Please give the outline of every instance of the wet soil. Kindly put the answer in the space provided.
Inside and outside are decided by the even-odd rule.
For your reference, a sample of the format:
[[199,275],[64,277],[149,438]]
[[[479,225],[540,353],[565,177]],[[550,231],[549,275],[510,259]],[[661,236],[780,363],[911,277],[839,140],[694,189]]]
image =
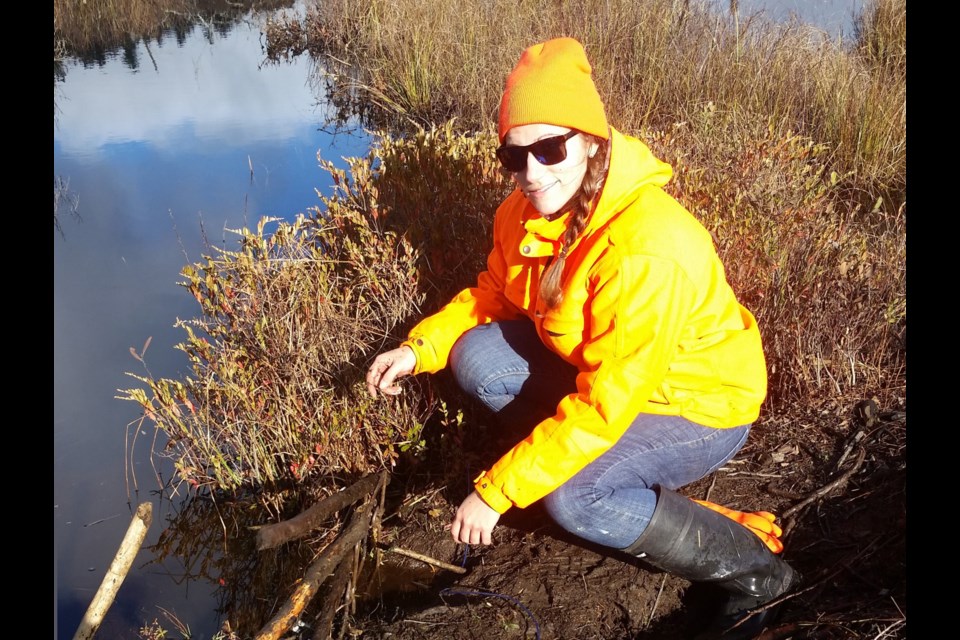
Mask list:
[[[695,584],[658,571],[638,560],[573,538],[554,525],[538,505],[509,511],[500,521],[491,546],[456,545],[444,528],[469,488],[460,473],[472,463],[483,464],[463,442],[455,442],[456,456],[439,461],[448,471],[445,484],[436,484],[433,470],[421,470],[391,483],[392,491],[401,493],[402,506],[383,522],[381,549],[395,545],[457,567],[463,574],[386,551],[375,578],[366,580],[350,623],[354,634],[364,638],[402,640],[480,639],[647,640],[691,638],[706,624],[722,595],[714,586]],[[851,639],[860,638],[906,639],[906,412],[886,411],[864,418],[855,407],[830,407],[787,419],[758,422],[744,450],[717,473],[681,490],[684,494],[745,511],[764,510],[779,514],[785,548],[782,557],[804,576],[801,585],[786,597],[774,622],[757,638],[768,640],[795,638]]]

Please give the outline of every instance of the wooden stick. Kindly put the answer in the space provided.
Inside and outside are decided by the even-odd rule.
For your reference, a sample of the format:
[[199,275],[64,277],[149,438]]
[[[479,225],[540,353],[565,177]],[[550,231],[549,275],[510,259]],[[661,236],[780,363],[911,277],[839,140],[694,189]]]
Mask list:
[[152,522],[152,503],[144,502],[139,505],[136,511],[120,546],[100,586],[86,612],[74,636],[74,640],[88,640],[95,635],[106,613],[112,604],[122,583],[129,571]]
[[657,596],[654,603],[649,615],[646,623],[648,627],[651,625],[661,597],[663,592],[667,576],[664,572],[660,585]]
[[321,608],[321,613],[314,631],[313,640],[329,640],[332,636],[333,622],[340,605],[347,596],[346,591],[352,574],[354,557],[346,555],[335,571],[331,580],[328,591]]
[[859,450],[857,459],[851,468],[838,478],[810,494],[806,499],[783,512],[782,517],[786,519],[820,498],[846,483],[853,474],[859,469],[865,458],[865,450],[861,447]]
[[391,546],[386,550],[394,553],[418,560],[422,562],[460,574],[465,574],[467,570],[461,567],[447,563],[419,553],[395,546]]

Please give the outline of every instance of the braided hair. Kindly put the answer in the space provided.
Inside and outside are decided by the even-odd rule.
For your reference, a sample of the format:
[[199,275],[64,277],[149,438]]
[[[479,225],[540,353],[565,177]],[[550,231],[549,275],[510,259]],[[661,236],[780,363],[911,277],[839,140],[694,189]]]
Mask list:
[[597,144],[597,152],[587,159],[586,171],[579,190],[571,199],[567,206],[573,211],[563,236],[558,256],[549,265],[543,274],[540,284],[539,294],[549,308],[554,308],[564,299],[561,287],[561,279],[568,251],[586,226],[587,219],[592,210],[592,206],[602,187],[606,176],[609,147],[609,140],[588,134],[583,134],[587,142]]

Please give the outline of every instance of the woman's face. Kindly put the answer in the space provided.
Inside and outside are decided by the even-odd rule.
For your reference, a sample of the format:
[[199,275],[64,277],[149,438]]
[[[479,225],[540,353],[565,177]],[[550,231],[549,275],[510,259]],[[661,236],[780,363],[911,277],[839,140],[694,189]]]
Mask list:
[[[585,175],[588,157],[597,151],[595,144],[589,144],[581,133],[566,141],[566,158],[557,164],[549,165],[541,164],[532,153],[526,153],[526,165],[522,170],[510,172],[513,178],[528,200],[541,215],[548,217],[558,212],[579,189]],[[516,126],[510,129],[505,137],[503,146],[526,146],[543,139],[568,133],[570,128],[554,125],[537,123]]]

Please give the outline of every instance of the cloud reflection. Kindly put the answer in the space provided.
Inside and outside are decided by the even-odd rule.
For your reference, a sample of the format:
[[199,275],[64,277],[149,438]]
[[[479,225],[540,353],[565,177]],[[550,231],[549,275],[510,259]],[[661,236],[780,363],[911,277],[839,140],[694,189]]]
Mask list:
[[68,63],[58,104],[59,112],[54,134],[55,142],[63,154],[94,154],[107,145],[126,142],[143,142],[169,153],[178,153],[184,140],[194,138],[217,144],[241,145],[259,141],[290,140],[301,136],[304,123],[317,118],[316,99],[307,83],[310,62],[306,55],[282,64],[265,64],[265,56],[259,43],[260,27],[251,23],[238,23],[226,34],[215,34],[213,45],[200,35],[198,26],[180,47],[170,38],[163,45],[138,43],[139,69],[131,71],[120,54],[110,56],[102,67]]

